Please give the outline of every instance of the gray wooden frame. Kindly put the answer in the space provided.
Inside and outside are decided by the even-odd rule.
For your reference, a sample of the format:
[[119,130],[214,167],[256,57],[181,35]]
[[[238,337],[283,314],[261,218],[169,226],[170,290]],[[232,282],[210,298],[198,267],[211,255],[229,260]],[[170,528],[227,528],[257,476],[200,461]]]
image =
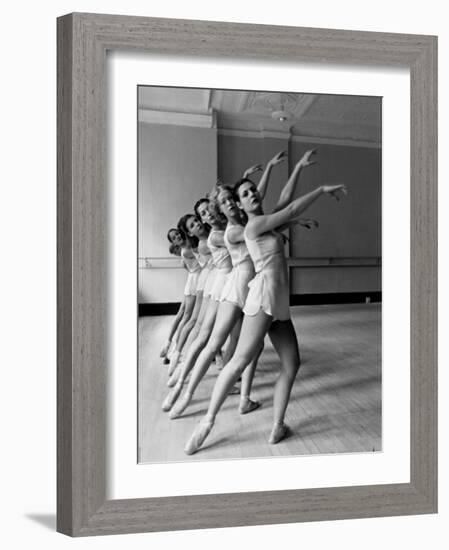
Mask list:
[[[429,36],[223,23],[75,13],[58,18],[58,443],[57,530],[75,536],[220,527],[430,513],[437,511],[437,38]],[[105,106],[106,102],[105,58],[107,50],[133,50],[141,52],[190,55],[406,66],[411,70],[411,447],[411,483],[347,487],[106,501],[106,406],[105,385],[108,360],[106,343],[107,257],[107,203]]]

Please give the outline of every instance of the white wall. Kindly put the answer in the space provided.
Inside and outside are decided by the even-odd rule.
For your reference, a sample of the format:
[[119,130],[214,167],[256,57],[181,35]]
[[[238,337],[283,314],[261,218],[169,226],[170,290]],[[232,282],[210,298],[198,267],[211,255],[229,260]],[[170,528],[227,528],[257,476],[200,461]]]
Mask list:
[[[139,258],[169,258],[167,234],[168,229],[176,225],[181,216],[193,210],[194,203],[212,189],[217,179],[217,141],[215,129],[176,126],[141,123],[139,127]],[[158,268],[154,269],[141,267],[139,271],[139,303],[164,302],[176,302],[181,299],[186,277],[184,269]]]
[[[1,36],[2,72],[1,102],[2,106],[2,197],[0,218],[2,242],[2,396],[0,403],[3,451],[1,455],[2,489],[2,543],[5,548],[86,549],[115,549],[124,548],[162,550],[175,547],[190,550],[254,548],[268,550],[282,546],[307,549],[384,550],[398,544],[407,550],[442,549],[447,546],[447,527],[449,520],[448,431],[449,399],[440,399],[440,511],[439,515],[400,517],[170,533],[159,533],[71,540],[54,532],[56,455],[55,416],[55,335],[56,319],[55,296],[55,153],[56,149],[55,122],[55,17],[74,10],[141,15],[397,32],[440,34],[440,144],[442,154],[449,149],[449,123],[447,98],[449,94],[449,37],[444,3],[436,0],[403,3],[379,0],[373,4],[344,0],[337,2],[323,0],[319,5],[294,2],[279,9],[272,2],[261,0],[256,4],[232,0],[222,3],[169,0],[163,2],[86,0],[37,3],[16,1],[5,3],[2,14],[4,23]],[[439,385],[441,396],[449,395],[449,348],[443,343],[449,328],[448,250],[449,219],[444,210],[449,203],[449,170],[443,154],[440,169],[440,253],[440,325],[441,335]]]

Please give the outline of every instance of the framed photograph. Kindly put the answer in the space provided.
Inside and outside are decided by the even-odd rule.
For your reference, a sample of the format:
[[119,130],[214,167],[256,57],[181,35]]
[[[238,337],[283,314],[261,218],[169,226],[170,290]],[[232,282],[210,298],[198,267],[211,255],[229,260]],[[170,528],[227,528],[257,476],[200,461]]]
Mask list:
[[71,13],[58,19],[58,531],[73,536],[204,528],[429,513],[437,511],[437,37]]

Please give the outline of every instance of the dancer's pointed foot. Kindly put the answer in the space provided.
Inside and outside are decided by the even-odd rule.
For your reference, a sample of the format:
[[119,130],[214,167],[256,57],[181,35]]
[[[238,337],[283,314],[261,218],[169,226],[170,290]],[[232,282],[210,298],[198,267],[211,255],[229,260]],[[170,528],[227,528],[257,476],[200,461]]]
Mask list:
[[175,370],[177,366],[179,360],[180,354],[180,352],[175,350],[172,355],[170,360],[170,364],[168,370],[168,375],[171,376]]
[[283,423],[277,423],[274,425],[268,441],[270,445],[271,444],[276,444],[287,437],[290,433],[290,430],[288,426],[282,422]]
[[196,427],[192,435],[185,446],[184,450],[187,455],[191,455],[198,451],[202,445],[209,434],[213,426],[213,421],[201,421]]
[[185,410],[188,406],[192,398],[192,394],[185,392],[178,400],[171,410],[169,414],[170,419],[175,419],[181,416]]
[[243,415],[251,412],[257,409],[261,406],[261,403],[257,401],[252,401],[250,398],[246,397],[241,399],[239,407],[239,413]]
[[180,371],[181,373],[181,368],[178,366],[174,371],[169,378],[167,382],[167,386],[170,387],[176,386],[175,385],[179,379]]
[[169,393],[165,399],[162,406],[162,410],[165,412],[170,411],[174,404],[178,398],[182,390],[182,384],[178,383]]
[[168,340],[164,345],[160,353],[160,357],[163,358],[165,358],[168,352],[171,342]]

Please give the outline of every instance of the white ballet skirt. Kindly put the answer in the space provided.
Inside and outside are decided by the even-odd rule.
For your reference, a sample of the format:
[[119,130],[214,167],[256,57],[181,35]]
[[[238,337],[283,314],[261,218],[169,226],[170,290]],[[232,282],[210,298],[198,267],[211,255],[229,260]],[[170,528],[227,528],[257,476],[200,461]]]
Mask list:
[[201,272],[201,267],[196,257],[195,256],[191,257],[187,256],[187,251],[183,248],[181,252],[181,256],[184,264],[188,272],[186,283],[184,289],[184,296],[190,296],[195,295],[197,291],[198,280]]
[[[212,241],[212,235],[218,233],[224,234],[224,231],[212,230],[209,235],[207,243],[208,247],[211,252],[215,269],[215,273],[213,282],[210,288],[210,296],[212,300],[220,301],[221,295],[229,274],[232,268],[231,258],[228,249],[224,246],[215,246]],[[206,289],[203,294],[206,296]]]
[[231,272],[228,276],[219,301],[225,301],[234,304],[243,310],[249,290],[248,284],[254,278],[255,274],[254,266],[245,242],[233,243],[230,242],[228,236],[229,231],[233,226],[228,224],[225,231],[224,238],[225,243],[229,251],[231,257],[233,268]]
[[249,291],[243,311],[247,315],[256,315],[261,309],[275,320],[290,320],[288,269],[284,251],[284,243],[282,235],[274,230],[258,236],[255,240],[248,238],[245,231],[245,242],[255,267],[256,275],[249,284]]

